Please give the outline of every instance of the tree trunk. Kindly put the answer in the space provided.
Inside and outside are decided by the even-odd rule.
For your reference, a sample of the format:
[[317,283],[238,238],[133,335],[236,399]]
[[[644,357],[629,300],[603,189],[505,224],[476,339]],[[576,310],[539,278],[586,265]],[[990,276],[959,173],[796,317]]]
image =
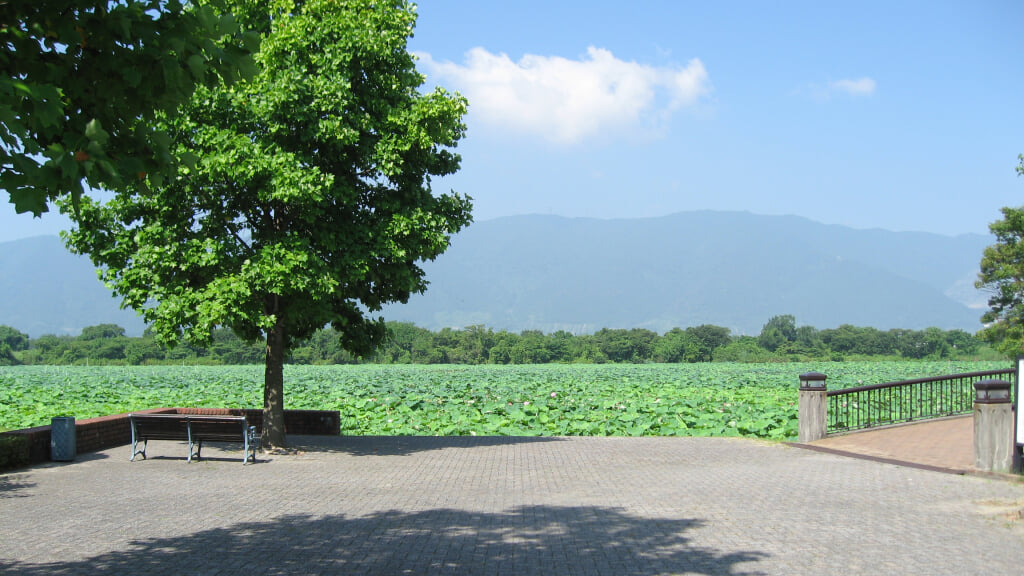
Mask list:
[[283,361],[285,353],[285,343],[284,324],[279,315],[274,326],[267,334],[263,419],[262,434],[262,445],[265,449],[282,448],[286,446],[286,440],[284,422],[283,371]]

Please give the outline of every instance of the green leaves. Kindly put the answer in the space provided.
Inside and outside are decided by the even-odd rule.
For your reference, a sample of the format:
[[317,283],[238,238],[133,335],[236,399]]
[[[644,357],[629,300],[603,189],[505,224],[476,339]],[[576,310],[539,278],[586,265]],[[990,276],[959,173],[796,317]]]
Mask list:
[[1024,208],[1003,207],[1001,211],[1004,217],[989,226],[998,241],[985,249],[980,265],[980,273],[975,287],[988,291],[990,295],[988,303],[991,309],[982,316],[982,321],[989,325],[979,333],[982,338],[996,344],[997,349],[1010,356],[1020,354],[1024,349]]
[[81,194],[83,180],[91,187],[127,191],[140,180],[140,174],[172,174],[175,164],[153,123],[157,111],[171,112],[190,96],[196,86],[236,81],[250,72],[258,35],[242,32],[233,18],[212,8],[220,2],[183,5],[165,0],[122,0],[100,4],[84,0],[38,0],[2,3],[0,38],[5,47],[0,62],[7,73],[0,80],[0,140],[0,186],[8,191],[17,212],[45,213],[48,200]]
[[[340,410],[343,435],[491,435],[742,436],[782,440],[797,435],[797,375],[819,368],[828,374],[830,389],[946,373],[1002,368],[1006,363],[890,362],[845,362],[822,366],[807,364],[569,365],[517,366],[286,366],[291,408]],[[74,367],[28,366],[0,368],[0,427],[17,428],[45,424],[52,415],[71,414],[83,418],[161,406],[252,408],[262,405],[262,366],[208,366]]]
[[[237,6],[243,24],[264,21],[258,73],[249,81],[216,88],[199,87],[190,103],[163,120],[172,157],[181,158],[182,172],[176,177],[134,196],[124,195],[103,206],[90,205],[80,227],[69,235],[69,244],[106,268],[104,278],[129,306],[140,308],[166,341],[182,333],[203,340],[215,325],[230,326],[248,337],[258,337],[277,321],[283,321],[289,339],[303,338],[330,322],[343,327],[344,337],[364,350],[379,342],[383,332],[378,323],[364,320],[358,310],[378,310],[383,303],[404,299],[426,286],[416,262],[435,258],[447,248],[449,236],[471,222],[469,198],[453,194],[433,196],[428,178],[457,170],[458,159],[447,150],[464,134],[465,99],[440,90],[423,97],[415,91],[423,80],[405,46],[414,16],[409,6],[354,0],[346,2],[314,0],[296,5],[284,1],[265,8],[274,17],[262,20],[250,5]],[[229,27],[224,18],[202,8],[193,15],[204,29]],[[97,143],[109,127],[97,121],[89,132]],[[205,52],[191,54],[185,67],[197,68]]]
[[[121,195],[104,205],[85,202],[77,218],[80,226],[67,237],[69,245],[104,268],[103,279],[130,306],[141,310],[163,343],[183,337],[206,343],[217,325],[229,327],[245,340],[267,339],[269,416],[281,407],[280,364],[285,348],[328,324],[341,331],[340,344],[357,355],[369,353],[385,336],[383,321],[366,317],[387,302],[403,301],[426,286],[419,262],[436,257],[447,248],[449,236],[471,222],[469,198],[457,194],[433,196],[429,178],[458,170],[458,156],[449,151],[464,134],[465,99],[438,90],[426,98],[417,92],[423,80],[405,46],[416,14],[407,2],[312,0],[294,3],[283,0],[269,4],[233,3],[239,22],[264,34],[254,77],[230,86],[199,86],[186,106],[162,108],[160,131],[143,134],[142,143],[163,159],[182,158],[183,169],[176,174],[143,163],[138,177],[150,187]],[[207,75],[217,56],[217,46],[204,41],[190,51],[192,37],[171,37],[177,59],[159,58],[152,68],[172,94],[183,94]],[[234,20],[204,6],[181,12],[204,34],[234,32]],[[104,116],[93,126],[91,142],[98,144],[107,130],[111,147],[122,133]],[[79,164],[67,164],[66,155],[52,159],[65,179],[74,177]],[[283,442],[283,423],[272,438],[264,444]],[[83,157],[84,174],[99,174]],[[125,173],[120,160],[114,175]]]

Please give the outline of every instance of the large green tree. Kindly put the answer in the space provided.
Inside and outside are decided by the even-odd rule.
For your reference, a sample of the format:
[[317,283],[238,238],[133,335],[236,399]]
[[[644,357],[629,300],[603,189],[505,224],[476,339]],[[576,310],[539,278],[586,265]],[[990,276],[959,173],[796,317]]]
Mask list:
[[690,338],[693,346],[687,350],[687,362],[711,362],[715,349],[728,345],[731,340],[729,328],[705,324],[694,327],[689,327],[685,331]]
[[772,317],[763,327],[758,339],[759,345],[763,348],[770,351],[774,351],[789,342],[795,341],[797,337],[797,329],[795,323],[795,317],[792,315],[778,315]]
[[169,154],[167,137],[152,124],[158,111],[172,111],[191,95],[196,85],[215,84],[221,79],[232,80],[251,69],[250,50],[255,48],[259,36],[244,33],[232,16],[216,9],[217,1],[184,3],[174,0],[9,0],[0,3],[0,154],[0,187],[6,190],[17,212],[31,212],[37,216],[47,210],[47,201],[69,195],[76,199],[83,193],[83,182],[94,188],[119,189],[148,173],[155,182],[174,168],[174,157]]
[[[1024,353],[1024,208],[1005,207],[1001,210],[1004,218],[990,224],[990,230],[997,240],[996,244],[986,248],[981,261],[979,277],[975,284],[977,288],[988,291],[991,295],[988,301],[990,308],[980,319],[987,325],[979,334],[983,339],[993,343],[1003,354],[1014,355]],[[1020,154],[1016,169],[1018,176],[1024,175],[1024,154]]]
[[102,267],[102,277],[127,305],[140,310],[162,342],[171,343],[182,337],[208,343],[213,328],[226,325],[247,341],[266,340],[263,437],[266,447],[284,446],[283,359],[294,341],[308,337],[329,322],[339,333],[343,347],[356,353],[369,353],[387,334],[383,319],[367,317],[387,302],[402,301],[427,287],[419,262],[437,257],[448,247],[450,236],[472,221],[468,196],[432,193],[431,177],[455,173],[461,160],[452,150],[465,133],[466,99],[439,89],[420,92],[424,80],[406,46],[417,18],[413,6],[400,0],[311,0],[304,2],[279,1],[231,8],[245,27],[264,33],[253,79],[217,89],[198,88],[193,100],[168,123],[176,154],[192,163],[174,179],[135,195],[120,195],[103,205],[85,201],[67,242]]
[[1011,355],[1024,353],[1024,207],[1019,208],[1003,207],[1003,218],[989,225],[998,242],[986,248],[980,266],[981,270],[975,286],[990,293],[988,303],[990,308],[982,317],[982,322],[987,325],[980,334],[982,338],[995,344],[1001,352]]
[[6,344],[12,351],[19,351],[27,349],[29,345],[29,336],[12,327],[5,325],[0,325],[0,343]]

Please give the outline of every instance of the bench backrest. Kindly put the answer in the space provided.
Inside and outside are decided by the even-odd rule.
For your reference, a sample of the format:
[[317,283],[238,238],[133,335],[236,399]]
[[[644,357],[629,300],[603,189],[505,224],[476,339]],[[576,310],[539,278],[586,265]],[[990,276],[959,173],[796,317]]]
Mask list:
[[178,415],[142,415],[130,414],[129,417],[134,434],[139,439],[155,439],[178,440],[188,438],[187,421]]
[[219,440],[238,441],[244,438],[248,428],[245,416],[188,416],[189,424],[191,428],[192,438],[215,441]]
[[137,439],[174,440],[188,440],[190,427],[192,438],[212,441],[223,440],[239,441],[243,438],[248,428],[247,419],[243,416],[217,416],[170,414],[130,414],[129,418]]

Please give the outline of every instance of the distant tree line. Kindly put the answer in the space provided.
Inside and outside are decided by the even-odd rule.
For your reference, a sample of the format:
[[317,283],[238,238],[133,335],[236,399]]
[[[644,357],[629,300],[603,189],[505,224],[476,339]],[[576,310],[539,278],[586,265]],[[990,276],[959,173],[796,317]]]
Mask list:
[[[407,364],[483,364],[760,362],[859,359],[943,359],[1000,358],[999,353],[967,331],[932,328],[921,330],[894,329],[883,331],[875,328],[846,325],[820,330],[810,326],[797,326],[793,315],[782,315],[771,318],[758,336],[732,335],[727,327],[708,325],[673,329],[661,335],[648,329],[602,329],[592,334],[574,334],[564,331],[545,333],[534,329],[520,332],[496,331],[478,324],[460,330],[448,328],[435,332],[409,323],[387,322],[388,337],[373,355],[359,358],[340,347],[338,334],[331,328],[322,329],[295,345],[287,362],[294,364],[341,364],[364,363]],[[199,347],[184,343],[172,348],[161,346],[148,332],[139,337],[126,337],[124,329],[112,323],[84,328],[79,336],[46,335],[33,339],[11,327],[0,325],[0,365],[29,364],[62,365],[225,364],[262,364],[267,350],[263,342],[247,343],[229,330],[214,330],[211,346]]]

